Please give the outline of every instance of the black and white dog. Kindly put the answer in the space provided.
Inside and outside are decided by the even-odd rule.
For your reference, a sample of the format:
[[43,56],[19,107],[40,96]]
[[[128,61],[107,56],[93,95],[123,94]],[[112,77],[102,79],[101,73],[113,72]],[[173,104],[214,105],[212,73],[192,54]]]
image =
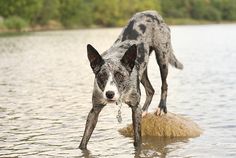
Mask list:
[[[97,122],[99,113],[106,104],[110,102],[116,102],[120,101],[125,103],[131,107],[132,111],[132,117],[134,133],[134,146],[137,147],[141,145],[141,126],[140,122],[142,117],[142,111],[145,116],[154,94],[154,90],[148,78],[147,71],[147,67],[150,55],[153,50],[155,53],[157,62],[159,66],[162,81],[160,102],[156,113],[159,115],[163,112],[167,113],[166,103],[167,93],[167,82],[168,66],[169,62],[173,66],[179,69],[183,69],[183,65],[177,60],[173,52],[171,44],[170,29],[164,22],[161,16],[155,11],[143,11],[145,12],[136,13],[131,19],[111,48],[106,51],[101,55],[91,45],[87,45],[87,53],[90,65],[95,75],[94,88],[92,98],[93,107],[92,108],[88,115],[84,134],[79,149],[86,149],[88,142]],[[146,99],[142,110],[139,105],[141,93],[140,92],[140,81],[146,90]]]

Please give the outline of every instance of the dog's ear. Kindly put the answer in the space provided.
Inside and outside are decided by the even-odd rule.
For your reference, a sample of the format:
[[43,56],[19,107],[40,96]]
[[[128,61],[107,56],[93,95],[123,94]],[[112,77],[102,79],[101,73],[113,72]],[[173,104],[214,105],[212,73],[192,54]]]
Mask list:
[[129,72],[131,72],[135,64],[135,62],[137,55],[137,47],[135,44],[130,47],[129,48],[125,53],[121,60],[121,63],[127,68]]
[[90,62],[90,65],[94,73],[97,73],[102,65],[104,64],[104,61],[100,55],[97,51],[92,45],[88,44],[87,47],[87,55]]

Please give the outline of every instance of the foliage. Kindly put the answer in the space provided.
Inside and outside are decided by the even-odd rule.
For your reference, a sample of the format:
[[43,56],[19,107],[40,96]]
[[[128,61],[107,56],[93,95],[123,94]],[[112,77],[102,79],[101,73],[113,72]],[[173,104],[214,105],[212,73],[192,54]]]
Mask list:
[[[236,0],[0,0],[0,16],[7,20],[6,25],[12,27],[12,24],[8,24],[10,19],[13,21],[21,21],[22,26],[28,22],[32,26],[36,25],[47,26],[50,21],[56,21],[61,24],[66,28],[91,27],[95,26],[108,27],[121,26],[128,22],[127,21],[134,13],[145,10],[156,10],[163,15],[164,19],[190,19],[202,21],[206,20],[211,21],[220,21],[224,20],[231,21],[236,21]],[[17,26],[21,28],[21,25]]]
[[47,24],[51,19],[58,19],[60,14],[59,12],[60,2],[57,0],[40,0],[37,2],[41,2],[40,5],[39,9],[36,15],[35,16],[34,20],[33,18],[32,21],[33,23],[37,23],[43,25]]
[[43,6],[42,5],[42,0],[0,0],[0,16],[2,16],[5,18],[7,18],[13,16],[18,16],[28,21],[33,21],[36,17],[39,11]]
[[5,26],[3,22],[0,22],[0,31],[3,30],[5,30]]
[[60,20],[64,26],[70,28],[74,28],[80,26],[88,26],[92,25],[93,21],[93,16],[92,18],[93,13],[92,8],[92,2],[88,0],[60,0],[60,6],[59,10],[60,14]]
[[4,21],[4,25],[9,29],[14,30],[21,31],[25,28],[27,27],[27,22],[23,19],[17,16],[13,16],[8,18]]
[[176,1],[170,0],[162,0],[161,2],[161,6],[162,12],[164,17],[177,18],[186,18],[190,17],[190,14],[189,13],[192,7],[190,4],[190,1],[192,0],[174,0]]

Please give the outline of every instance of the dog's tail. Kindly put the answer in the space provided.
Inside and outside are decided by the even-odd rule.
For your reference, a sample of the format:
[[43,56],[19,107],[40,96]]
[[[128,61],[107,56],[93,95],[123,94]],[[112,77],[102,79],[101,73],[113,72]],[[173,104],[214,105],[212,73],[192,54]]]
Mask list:
[[173,66],[178,69],[181,69],[181,71],[184,67],[182,63],[178,61],[174,54],[173,53],[172,51],[170,54],[169,61],[169,63]]

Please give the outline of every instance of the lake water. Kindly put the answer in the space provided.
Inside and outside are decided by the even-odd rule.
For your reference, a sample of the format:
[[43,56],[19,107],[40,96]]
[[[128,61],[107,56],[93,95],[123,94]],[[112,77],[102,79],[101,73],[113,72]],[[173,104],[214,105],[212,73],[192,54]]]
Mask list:
[[[169,88],[167,104],[169,111],[189,117],[197,123],[205,131],[200,137],[188,139],[177,139],[147,138],[143,139],[143,148],[139,153],[133,149],[133,138],[126,138],[118,133],[118,129],[131,122],[131,110],[124,104],[122,108],[123,123],[119,124],[116,119],[118,107],[114,105],[107,105],[100,114],[99,121],[88,145],[88,151],[81,152],[78,148],[82,136],[87,115],[91,107],[91,97],[93,86],[93,74],[90,68],[86,52],[86,44],[90,43],[101,52],[110,47],[120,33],[121,29],[106,29],[40,32],[27,34],[18,36],[0,37],[0,157],[120,157],[124,158],[135,157],[222,157],[236,157],[236,24],[222,25],[180,26],[172,26],[172,41],[176,56],[185,66],[183,71],[171,68],[168,78]],[[154,111],[158,104],[160,95],[160,75],[154,56],[150,56],[149,73],[150,79],[156,91],[149,111]],[[142,103],[145,97],[143,94]]]

